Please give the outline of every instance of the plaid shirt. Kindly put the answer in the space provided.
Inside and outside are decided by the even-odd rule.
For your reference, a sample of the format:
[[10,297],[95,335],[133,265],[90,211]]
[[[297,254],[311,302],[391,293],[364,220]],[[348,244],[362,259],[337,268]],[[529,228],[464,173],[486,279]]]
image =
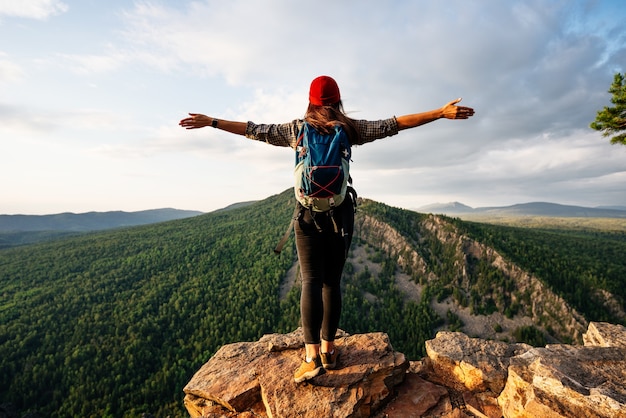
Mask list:
[[[298,133],[304,121],[298,118],[290,123],[278,124],[256,124],[248,120],[245,136],[250,139],[262,141],[272,145],[295,148],[297,140]],[[397,118],[393,117],[388,119],[376,121],[358,120],[354,120],[356,127],[360,134],[360,138],[358,142],[351,145],[362,145],[369,142],[386,137],[396,135],[398,132]]]

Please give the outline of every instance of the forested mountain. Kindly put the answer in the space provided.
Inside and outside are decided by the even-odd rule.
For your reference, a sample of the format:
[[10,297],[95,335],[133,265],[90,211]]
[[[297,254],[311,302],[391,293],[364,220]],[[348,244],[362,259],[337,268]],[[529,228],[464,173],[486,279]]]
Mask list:
[[78,213],[64,213],[48,215],[0,215],[0,231],[4,232],[27,231],[70,231],[79,232],[101,230],[120,227],[141,225],[185,218],[199,215],[203,212],[165,208],[132,212],[118,211]]
[[[182,406],[182,388],[197,369],[223,344],[236,341],[252,341],[267,333],[293,331],[299,323],[299,290],[293,238],[279,257],[271,252],[287,226],[294,206],[292,189],[246,206],[175,221],[88,234],[0,251],[0,404],[12,403],[19,411],[38,411],[48,417],[138,417],[147,412],[160,416],[187,416]],[[413,359],[423,356],[424,344],[440,327],[484,334],[488,322],[492,338],[521,340],[538,345],[550,341],[577,342],[581,328],[591,319],[625,324],[626,276],[626,233],[523,229],[474,223],[393,208],[376,202],[363,201],[356,216],[357,231],[344,278],[344,308],[340,327],[349,333],[387,331],[395,348]]]
[[118,211],[77,213],[63,213],[47,215],[0,215],[0,248],[51,240],[84,232],[157,223],[200,215],[203,212],[165,208],[131,212]]

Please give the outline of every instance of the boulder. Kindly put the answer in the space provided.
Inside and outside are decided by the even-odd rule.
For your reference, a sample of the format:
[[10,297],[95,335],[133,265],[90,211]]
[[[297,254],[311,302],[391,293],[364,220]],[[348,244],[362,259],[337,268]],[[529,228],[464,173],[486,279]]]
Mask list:
[[561,345],[551,345],[544,348],[534,348],[526,353],[511,360],[506,385],[498,398],[504,417],[531,418],[537,417],[556,418],[626,418],[626,349],[617,347],[580,347]]
[[583,334],[583,342],[585,346],[612,347],[617,347],[626,348],[626,328],[621,325],[617,325],[606,323],[591,322],[588,327],[587,332]]
[[426,351],[436,375],[443,380],[446,385],[477,392],[490,391],[498,395],[504,387],[507,377],[507,370],[511,358],[527,351],[533,347],[526,344],[510,344],[503,342],[471,338],[462,333],[444,331],[437,334],[435,339],[426,342]]
[[387,335],[383,333],[373,333],[342,337],[335,340],[340,351],[339,367],[304,383],[296,384],[292,378],[303,357],[302,333],[299,329],[291,334],[266,336],[257,342],[229,344],[221,348],[193,377],[185,387],[185,405],[191,417],[246,416],[241,414],[256,411],[273,418],[301,416],[320,417],[368,417],[395,395],[394,388],[403,381],[409,365],[404,355],[393,350]]

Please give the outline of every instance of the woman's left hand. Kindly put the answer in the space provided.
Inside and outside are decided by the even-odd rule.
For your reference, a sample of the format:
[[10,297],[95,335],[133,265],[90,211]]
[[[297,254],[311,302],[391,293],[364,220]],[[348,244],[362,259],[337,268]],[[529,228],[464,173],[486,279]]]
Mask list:
[[179,123],[180,126],[189,129],[195,129],[210,126],[213,120],[214,119],[203,114],[189,113],[189,117],[182,119]]

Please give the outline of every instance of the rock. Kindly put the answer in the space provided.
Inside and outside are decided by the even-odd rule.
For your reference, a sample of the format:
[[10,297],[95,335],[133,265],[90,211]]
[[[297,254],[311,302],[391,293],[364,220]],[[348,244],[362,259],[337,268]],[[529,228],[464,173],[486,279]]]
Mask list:
[[336,340],[337,346],[340,351],[339,368],[312,379],[310,383],[296,384],[293,380],[293,373],[300,364],[303,354],[302,334],[300,329],[293,333],[282,336],[276,334],[265,337],[254,343],[235,343],[224,346],[197,372],[185,387],[185,405],[191,417],[222,416],[227,417],[234,416],[241,417],[243,413],[259,407],[262,401],[265,416],[276,418],[300,416],[323,417],[368,417],[394,396],[394,388],[404,380],[408,364],[403,354],[394,351],[385,333],[373,333],[342,337]]
[[626,328],[621,325],[615,325],[606,323],[590,322],[587,332],[583,336],[583,341],[585,346],[614,347],[619,347],[626,348]]
[[447,389],[423,379],[414,373],[408,373],[405,381],[398,390],[398,396],[389,405],[385,407],[380,416],[387,418],[418,418],[424,415],[430,409],[437,405],[443,397],[449,396]]
[[[258,343],[234,343],[221,347],[218,351],[194,376],[184,389],[185,393],[201,399],[217,403],[232,411],[245,411],[260,398],[260,387],[257,380],[257,370],[264,359],[263,354],[267,351]],[[189,411],[188,400],[185,398],[185,405]]]
[[491,341],[474,338],[470,338],[463,333],[442,331],[438,333],[435,339],[426,342],[426,351],[436,375],[445,379],[445,385],[473,391],[483,392],[488,390],[496,394],[500,393],[505,385],[510,358],[527,351],[532,347],[526,344],[509,344],[497,341]]
[[552,345],[544,348],[535,348],[522,355],[512,359],[506,386],[498,398],[505,417],[569,417],[573,418],[586,417],[626,417],[626,349],[615,347],[577,347],[562,345]]
[[256,342],[236,343],[224,346],[198,371],[184,389],[186,407],[192,418],[364,417],[385,418],[437,417],[522,418],[626,418],[626,330],[623,326],[601,323],[590,323],[584,338],[586,346],[557,345],[535,348],[522,344],[515,344],[471,338],[462,333],[440,332],[435,339],[426,342],[427,357],[409,364],[403,354],[394,351],[386,333],[351,335],[340,332],[336,341],[341,353],[338,369],[312,379],[311,383],[295,384],[293,374],[303,356],[302,329],[285,335],[277,334],[266,335]]

